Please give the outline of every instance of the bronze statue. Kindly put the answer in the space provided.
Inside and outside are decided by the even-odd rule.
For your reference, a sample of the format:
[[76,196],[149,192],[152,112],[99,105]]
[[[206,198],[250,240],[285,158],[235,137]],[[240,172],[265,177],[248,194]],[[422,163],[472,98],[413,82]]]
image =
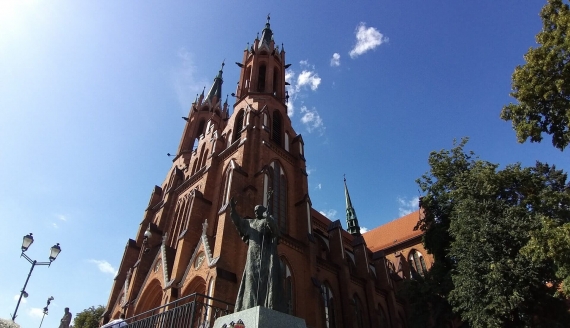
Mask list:
[[60,322],[59,328],[69,328],[69,326],[71,322],[72,315],[69,311],[69,309],[67,306],[64,311],[66,311],[65,312]]
[[244,242],[248,245],[247,258],[235,305],[235,313],[244,310],[257,306],[261,306],[286,313],[279,257],[277,251],[277,246],[280,235],[279,228],[274,218],[270,215],[265,207],[261,205],[255,206],[255,220],[242,219],[237,213],[235,207],[237,203],[232,197],[230,201],[230,216]]

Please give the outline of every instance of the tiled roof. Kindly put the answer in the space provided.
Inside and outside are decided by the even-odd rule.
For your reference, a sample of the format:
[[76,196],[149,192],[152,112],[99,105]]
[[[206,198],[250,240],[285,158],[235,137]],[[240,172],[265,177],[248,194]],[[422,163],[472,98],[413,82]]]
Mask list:
[[393,245],[395,245],[423,234],[422,230],[413,230],[422,214],[419,210],[397,219],[364,233],[363,236],[369,249],[373,251],[383,250]]

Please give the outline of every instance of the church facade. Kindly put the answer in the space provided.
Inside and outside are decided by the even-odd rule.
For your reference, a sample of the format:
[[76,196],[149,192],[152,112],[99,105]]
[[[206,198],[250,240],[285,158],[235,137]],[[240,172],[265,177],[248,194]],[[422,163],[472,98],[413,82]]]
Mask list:
[[229,303],[235,302],[246,259],[247,246],[240,237],[229,216],[229,203],[232,196],[236,201],[239,214],[253,218],[254,205],[261,204],[267,207],[277,222],[282,235],[278,247],[287,311],[291,314],[304,319],[309,327],[406,327],[405,303],[396,296],[399,281],[409,278],[412,271],[422,275],[433,263],[421,243],[421,232],[412,230],[421,215],[419,211],[362,234],[345,182],[347,229],[343,229],[340,221],[331,221],[313,208],[309,194],[303,137],[296,133],[287,114],[286,69],[286,51],[275,43],[268,19],[260,39],[256,37],[250,49],[244,50],[242,61],[238,65],[241,70],[231,116],[227,99],[222,103],[223,63],[207,95],[203,92],[191,106],[173,164],[162,184],[154,188],[135,237],[127,242],[102,321],[107,322],[123,313],[128,318],[196,293]]

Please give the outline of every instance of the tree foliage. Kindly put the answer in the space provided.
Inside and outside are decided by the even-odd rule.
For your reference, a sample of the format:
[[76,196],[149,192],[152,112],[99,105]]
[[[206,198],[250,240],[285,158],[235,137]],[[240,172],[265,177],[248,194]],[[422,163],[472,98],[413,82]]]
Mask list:
[[570,320],[563,298],[556,297],[566,290],[561,289],[561,281],[569,281],[570,263],[570,183],[566,182],[566,174],[552,166],[540,163],[526,169],[517,163],[500,169],[498,165],[478,159],[473,153],[464,151],[466,139],[452,149],[431,153],[429,159],[431,169],[417,181],[425,194],[420,203],[426,214],[417,226],[425,231],[424,246],[434,257],[434,264],[424,281],[409,282],[405,289],[412,308],[412,316],[416,315],[414,308],[430,308],[432,322],[437,326],[444,326],[458,314],[462,321],[472,327],[521,327],[536,326],[561,327]]
[[511,96],[517,100],[519,104],[510,104],[503,107],[501,114],[503,120],[512,121],[519,142],[523,142],[530,138],[531,142],[541,142],[543,132],[552,135],[553,146],[562,150],[570,143],[570,7],[561,0],[549,0],[540,13],[543,24],[542,31],[537,34],[536,41],[540,45],[536,48],[530,48],[524,57],[526,63],[521,66],[517,66],[512,77],[512,91]]
[[76,328],[95,328],[99,327],[99,320],[103,314],[106,309],[100,305],[96,307],[92,306],[86,309],[79,313],[75,315],[73,327]]

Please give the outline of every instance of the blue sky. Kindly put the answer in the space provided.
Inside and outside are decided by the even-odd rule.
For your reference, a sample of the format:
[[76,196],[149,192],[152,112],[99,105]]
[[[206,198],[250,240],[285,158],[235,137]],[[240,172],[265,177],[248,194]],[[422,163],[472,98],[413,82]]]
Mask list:
[[225,59],[223,94],[234,93],[239,71],[234,62],[241,61],[244,48],[262,29],[269,12],[276,43],[285,45],[291,88],[290,116],[297,133],[303,134],[309,173],[310,195],[315,208],[344,223],[343,173],[361,226],[371,229],[416,208],[419,193],[415,179],[428,170],[427,159],[430,151],[450,148],[454,139],[470,136],[468,147],[484,159],[503,164],[518,162],[531,166],[538,159],[569,170],[568,155],[552,148],[549,137],[541,144],[517,144],[510,123],[498,119],[502,105],[509,103],[510,79],[515,66],[523,63],[523,54],[535,44],[534,37],[542,26],[538,14],[545,1],[409,1],[364,1],[356,3],[345,1],[226,1],[178,2],[108,1],[0,1],[0,207],[2,220],[0,258],[5,269],[0,271],[0,317],[9,318],[30,266],[18,255],[22,236],[33,231],[36,241],[26,254],[40,261],[47,260],[49,249],[56,242],[61,243],[61,255],[50,268],[36,267],[26,290],[30,296],[19,309],[17,321],[25,328],[40,324],[42,307],[49,296],[55,297],[43,326],[57,326],[66,305],[74,314],[92,305],[105,304],[128,237],[134,238],[154,184],[161,184],[172,161],[165,155],[176,151],[191,101],[204,87],[209,88],[221,64]]

